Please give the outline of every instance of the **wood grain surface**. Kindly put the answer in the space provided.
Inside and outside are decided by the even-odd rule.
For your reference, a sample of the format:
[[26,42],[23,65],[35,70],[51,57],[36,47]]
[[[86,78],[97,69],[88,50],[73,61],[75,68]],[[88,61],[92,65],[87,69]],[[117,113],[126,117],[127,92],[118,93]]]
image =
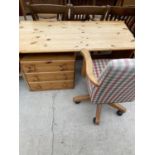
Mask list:
[[20,37],[19,35],[20,42],[19,53],[41,53],[64,52],[78,52],[85,48],[91,51],[116,50],[134,50],[134,38],[132,34],[128,29],[124,22],[120,21],[87,21],[83,22],[79,21],[59,21],[55,22],[41,21],[21,21],[20,24]]

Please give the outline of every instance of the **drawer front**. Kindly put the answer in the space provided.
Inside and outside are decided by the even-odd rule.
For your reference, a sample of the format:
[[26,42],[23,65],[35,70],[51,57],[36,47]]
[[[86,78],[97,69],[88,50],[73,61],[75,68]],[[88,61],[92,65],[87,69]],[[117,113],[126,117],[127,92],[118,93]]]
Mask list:
[[72,71],[66,71],[62,72],[48,72],[42,73],[44,72],[40,73],[27,73],[25,74],[26,78],[29,82],[49,81],[65,80],[74,80],[74,72]]
[[41,82],[29,82],[30,89],[33,91],[50,90],[53,89],[66,89],[73,88],[74,86],[74,82],[71,80],[67,80],[65,81],[55,81]]
[[35,61],[31,62],[27,62],[21,63],[22,71],[25,73],[40,72],[51,72],[66,71],[70,71],[74,70],[74,65],[75,61],[40,61],[36,62]]

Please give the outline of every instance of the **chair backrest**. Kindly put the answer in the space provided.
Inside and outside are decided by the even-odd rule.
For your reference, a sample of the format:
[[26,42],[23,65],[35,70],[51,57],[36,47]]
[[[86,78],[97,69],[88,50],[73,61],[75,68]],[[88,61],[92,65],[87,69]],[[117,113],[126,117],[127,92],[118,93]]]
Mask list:
[[134,59],[115,59],[108,61],[108,62],[106,66],[102,72],[98,79],[100,84],[100,86],[98,87],[94,87],[93,93],[91,98],[92,102],[99,103],[113,103],[130,102],[134,100],[135,88],[135,63]]
[[74,5],[94,5],[98,6],[107,5],[115,5],[117,0],[70,0],[70,3]]
[[117,6],[135,6],[135,0],[117,0],[116,3]]
[[131,31],[132,32],[134,33],[135,25],[135,9],[134,5],[133,7],[129,7],[113,6],[109,6],[109,8],[106,18],[106,20],[110,21],[113,20],[111,21],[117,20],[121,20],[125,21],[126,24]]
[[105,6],[72,6],[70,10],[71,10],[71,11],[70,15],[71,13],[70,19],[73,20],[97,20],[95,19],[104,20],[105,18],[105,16],[107,11],[107,7]]
[[32,16],[34,20],[39,20],[38,14],[56,14],[57,16],[57,20],[64,20],[68,19],[68,7],[64,5],[47,4],[46,4],[30,4],[29,6],[32,13]]
[[79,6],[84,5],[93,5],[96,0],[70,0],[70,3],[77,6],[77,5],[81,5]]
[[104,5],[109,5],[113,6],[117,4],[115,3],[119,0],[95,0],[95,5],[99,6]]
[[21,15],[23,15],[25,20],[27,20],[26,16],[26,12],[25,5],[26,7],[25,1],[21,0],[19,2],[19,12],[23,14]]
[[67,0],[29,0],[31,4],[52,4],[63,5],[67,4]]

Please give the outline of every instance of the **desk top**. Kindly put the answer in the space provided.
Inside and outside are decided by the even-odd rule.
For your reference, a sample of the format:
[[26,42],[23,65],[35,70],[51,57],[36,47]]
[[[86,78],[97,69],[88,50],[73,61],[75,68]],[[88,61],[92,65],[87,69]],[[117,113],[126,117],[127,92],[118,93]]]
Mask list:
[[132,34],[128,29],[124,22],[116,21],[87,21],[83,22],[75,21],[60,21],[56,22],[40,21],[21,21],[20,24],[20,37],[19,35],[20,42],[19,53],[39,53],[62,52],[77,52],[81,51],[81,49],[85,48],[91,51],[116,50],[134,50],[134,38]]

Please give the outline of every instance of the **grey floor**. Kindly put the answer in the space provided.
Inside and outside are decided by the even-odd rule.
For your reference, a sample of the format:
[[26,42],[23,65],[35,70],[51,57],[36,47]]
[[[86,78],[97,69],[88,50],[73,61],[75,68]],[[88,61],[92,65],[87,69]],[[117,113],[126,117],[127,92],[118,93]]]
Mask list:
[[20,78],[20,107],[19,113],[20,115],[20,155],[134,155],[134,103],[124,103],[123,105],[128,109],[127,113],[120,117],[116,116],[116,111],[106,105],[103,108],[100,125],[96,126],[92,123],[92,119],[95,115],[95,110],[96,106],[88,102],[84,102],[78,105],[74,104],[72,101],[73,96],[87,93],[86,85],[85,82],[80,75],[80,67],[81,63],[78,63],[77,70],[76,80],[76,84],[75,89],[67,90],[44,91],[36,92],[30,92],[27,87],[24,81]]

